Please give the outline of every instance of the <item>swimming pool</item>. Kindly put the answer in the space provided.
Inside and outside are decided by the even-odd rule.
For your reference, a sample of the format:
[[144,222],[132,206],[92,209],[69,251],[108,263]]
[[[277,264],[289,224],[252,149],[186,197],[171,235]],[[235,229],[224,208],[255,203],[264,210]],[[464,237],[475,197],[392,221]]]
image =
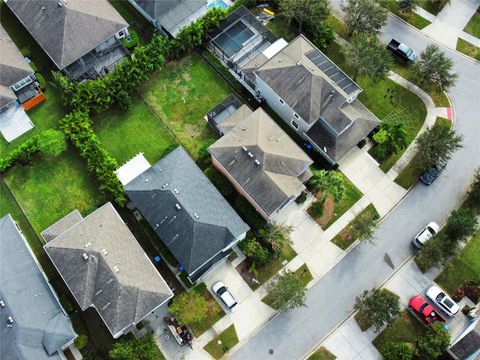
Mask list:
[[208,9],[210,9],[214,7],[220,8],[225,10],[228,9],[229,6],[223,1],[221,0],[217,0],[209,4],[208,5]]

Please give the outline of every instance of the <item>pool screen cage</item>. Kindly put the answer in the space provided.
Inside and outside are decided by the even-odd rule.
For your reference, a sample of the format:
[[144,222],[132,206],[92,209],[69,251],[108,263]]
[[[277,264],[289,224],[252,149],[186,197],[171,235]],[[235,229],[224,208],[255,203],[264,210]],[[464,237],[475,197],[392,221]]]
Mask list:
[[[211,31],[207,38],[207,47],[220,58],[220,60],[233,70],[238,73],[242,63],[246,63],[245,59],[251,60],[253,58],[270,44],[274,43],[277,39],[273,33],[267,28],[245,7],[241,6],[230,14],[220,23],[219,27]],[[240,20],[243,24],[242,27],[238,26]],[[246,38],[251,32],[252,36]]]

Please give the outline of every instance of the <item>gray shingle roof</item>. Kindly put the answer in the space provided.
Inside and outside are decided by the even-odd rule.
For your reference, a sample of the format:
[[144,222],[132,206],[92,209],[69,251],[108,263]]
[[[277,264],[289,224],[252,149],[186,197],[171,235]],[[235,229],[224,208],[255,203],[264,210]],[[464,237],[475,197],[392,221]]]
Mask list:
[[49,0],[9,0],[7,4],[38,43],[49,56],[59,69],[64,68],[98,46],[124,28],[128,26],[126,22],[107,0]]
[[145,13],[149,15],[152,20],[156,20],[173,8],[179,4],[184,0],[133,0]]
[[179,147],[125,186],[126,193],[135,205],[187,272],[191,275],[206,262],[228,246],[239,236],[247,232],[249,228],[241,219],[198,167],[182,147]]
[[172,292],[145,254],[133,235],[109,202],[50,241],[44,246],[45,250],[82,309],[94,306],[102,318],[110,332],[115,337],[119,336],[121,332],[132,324],[136,324],[156,308],[173,296]]
[[[259,108],[254,112],[249,114],[220,139],[209,148],[209,152],[219,161],[222,166],[252,198],[269,216],[276,210],[290,198],[299,194],[305,187],[299,178],[313,162],[283,130],[265,113],[263,109]],[[254,157],[250,158],[246,153],[251,152]],[[259,166],[254,163],[255,159],[259,161]],[[243,145],[247,150],[247,152],[242,149]],[[230,117],[235,117],[235,112]]]
[[[45,360],[62,359],[57,352],[77,336],[74,332],[62,309],[23,238],[11,217],[7,215],[0,219],[0,300],[4,301],[6,306],[0,310],[0,358],[11,360]],[[6,322],[10,315],[14,321],[12,327],[7,327]]]
[[477,360],[480,356],[480,321],[478,321],[475,327],[472,329],[452,346],[449,350],[459,359],[463,360],[468,359],[476,354],[477,357],[472,357]]
[[0,24],[0,54],[1,52],[0,61],[0,108],[16,98],[15,93],[10,88],[10,86],[34,73],[32,69],[25,60],[21,53],[11,39],[3,27]]

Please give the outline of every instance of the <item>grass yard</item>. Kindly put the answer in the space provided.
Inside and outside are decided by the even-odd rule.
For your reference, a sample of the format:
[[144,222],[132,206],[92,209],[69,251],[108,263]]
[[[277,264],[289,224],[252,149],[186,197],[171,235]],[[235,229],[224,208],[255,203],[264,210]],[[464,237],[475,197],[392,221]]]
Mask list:
[[[406,167],[400,173],[395,180],[395,182],[407,190],[416,183],[420,176],[421,176],[421,172],[416,169],[413,164],[415,163],[415,156]],[[441,117],[437,117],[435,125],[440,126],[445,126],[449,127],[452,125],[452,121]]]
[[[333,243],[345,251],[355,240],[350,234],[350,223],[334,237],[331,241]],[[369,204],[357,217],[361,216],[365,213],[369,213],[373,218],[378,219],[379,215],[373,204]]]
[[199,55],[194,54],[177,61],[167,64],[164,69],[154,74],[151,80],[146,83],[142,90],[141,94],[159,117],[163,120],[193,157],[198,158],[198,153],[202,146],[217,139],[217,135],[207,123],[204,117],[208,111],[227,97],[231,91],[227,84],[219,77]]
[[[301,280],[301,283],[305,286],[307,286],[309,282],[313,280],[313,277],[306,264],[303,264],[301,267],[294,272],[294,275]],[[262,302],[275,309],[276,309],[272,304],[274,299],[270,293],[265,296],[262,300]]]
[[443,8],[448,2],[450,0],[440,0],[442,1],[434,0],[427,0],[423,1],[420,1],[417,5],[424,9],[430,13],[434,15],[437,15]]
[[377,0],[377,2],[383,6],[391,12],[398,16],[418,29],[422,29],[430,24],[428,20],[413,12],[411,13],[405,13],[401,12],[398,4],[396,0]]
[[208,352],[214,359],[219,359],[225,354],[233,347],[239,342],[237,334],[233,324],[225,330],[219,335],[208,343],[203,349]]
[[343,21],[334,15],[330,14],[327,19],[326,22],[338,35],[346,40],[349,40],[350,36],[350,34],[347,27]]
[[480,61],[480,48],[460,38],[458,38],[456,49],[466,55],[479,61]]
[[208,303],[208,310],[207,317],[200,323],[193,323],[188,325],[189,327],[197,338],[223,317],[225,313],[219,304],[212,296],[204,283],[200,283],[189,291],[194,291],[198,292],[204,296]]
[[464,31],[478,38],[480,38],[480,9],[478,9],[476,13],[474,15],[470,20],[464,29]]
[[414,344],[418,339],[426,334],[427,328],[418,320],[405,309],[398,318],[389,326],[378,335],[373,341],[375,347],[380,350],[383,344],[391,341],[396,342],[408,342]]
[[439,276],[435,280],[441,287],[451,294],[455,292],[458,287],[467,281],[472,280],[480,281],[480,231],[478,231],[458,256],[450,262]]
[[151,110],[142,100],[139,96],[134,96],[133,101],[128,111],[116,108],[104,113],[97,115],[93,118],[95,124],[94,129],[103,145],[110,155],[114,157],[120,165],[124,163],[139,153],[143,152],[148,161],[152,164],[158,161],[162,156],[165,150],[171,146],[177,144],[176,140],[164,124]]
[[335,360],[336,358],[336,356],[334,355],[324,347],[321,347],[315,351],[311,356],[309,356],[307,360]]
[[84,162],[74,151],[70,149],[60,157],[55,159],[35,158],[30,166],[17,165],[6,172],[4,178],[37,234],[55,222],[75,209],[77,209],[84,215],[88,214],[106,201],[104,196],[99,191],[96,181],[88,176],[89,173]]

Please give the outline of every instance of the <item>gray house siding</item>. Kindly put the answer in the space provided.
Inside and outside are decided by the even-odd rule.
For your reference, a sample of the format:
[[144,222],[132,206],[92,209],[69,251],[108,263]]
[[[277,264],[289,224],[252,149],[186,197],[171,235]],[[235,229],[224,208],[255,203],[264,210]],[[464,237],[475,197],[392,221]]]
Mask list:
[[[282,104],[278,95],[260,78],[256,74],[256,88],[257,92],[263,97],[265,101],[286,123],[296,132],[303,138],[305,138],[304,134],[311,126],[303,120],[300,116],[296,117],[295,112],[282,98],[283,104]],[[295,122],[298,126],[297,129],[291,122]]]

